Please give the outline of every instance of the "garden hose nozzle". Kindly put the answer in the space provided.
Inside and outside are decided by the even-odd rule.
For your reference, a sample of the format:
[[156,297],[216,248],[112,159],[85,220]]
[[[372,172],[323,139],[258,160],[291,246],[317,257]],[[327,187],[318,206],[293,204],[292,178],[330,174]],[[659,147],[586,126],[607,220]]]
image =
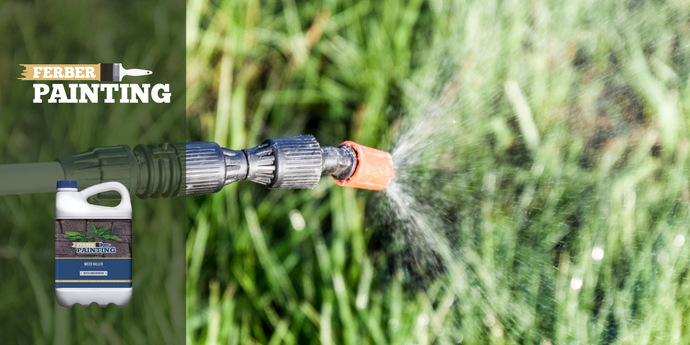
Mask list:
[[[141,145],[131,148],[125,145],[93,148],[79,154],[58,158],[56,162],[0,165],[0,191],[0,195],[54,192],[55,182],[59,180],[75,180],[83,188],[105,182],[114,181],[124,184],[132,194],[142,198],[189,196],[216,193],[228,184],[239,181],[250,181],[276,189],[314,189],[322,175],[331,175],[337,184],[362,189],[383,190],[395,173],[391,156],[387,153],[347,141],[336,147],[321,147],[314,137],[309,135],[269,139],[255,147],[242,150],[232,150],[220,147],[217,143],[207,142],[172,143]],[[96,200],[117,200],[119,195],[106,193],[97,195]]]
[[215,193],[228,184],[242,180],[255,182],[274,189],[310,189],[315,187],[322,175],[331,175],[339,185],[372,190],[383,190],[393,176],[394,170],[392,159],[388,153],[370,148],[351,142],[345,142],[338,147],[321,147],[314,137],[310,135],[297,136],[268,139],[256,147],[242,150],[233,150],[222,148],[217,143],[205,142],[194,142],[186,144],[186,195],[194,195]]
[[375,190],[379,191],[385,189],[388,184],[394,175],[395,171],[391,155],[389,153],[361,145],[350,141],[346,141],[341,144],[341,148],[345,147],[353,150],[356,154],[357,161],[355,171],[348,177],[344,179],[333,176],[334,181],[339,185],[363,189]]

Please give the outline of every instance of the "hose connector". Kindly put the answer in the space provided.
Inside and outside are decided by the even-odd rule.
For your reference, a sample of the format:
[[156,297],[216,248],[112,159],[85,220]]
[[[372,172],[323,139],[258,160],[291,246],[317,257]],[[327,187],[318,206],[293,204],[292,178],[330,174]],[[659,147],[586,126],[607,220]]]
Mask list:
[[250,175],[247,180],[259,183],[273,189],[312,189],[318,184],[321,174],[322,156],[320,146],[314,137],[309,135],[296,136],[267,139],[261,144],[254,148],[243,150],[247,156],[249,164],[250,173],[261,170],[264,174],[264,178],[258,178]]

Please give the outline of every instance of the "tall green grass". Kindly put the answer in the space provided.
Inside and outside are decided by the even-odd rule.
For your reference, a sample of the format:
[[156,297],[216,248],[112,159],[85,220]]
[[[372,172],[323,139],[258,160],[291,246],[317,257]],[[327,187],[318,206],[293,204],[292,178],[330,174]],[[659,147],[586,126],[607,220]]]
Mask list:
[[[271,191],[249,184],[230,185],[218,194],[187,199],[187,339],[188,343],[389,344],[453,343],[530,344],[682,344],[690,342],[687,224],[690,220],[687,163],[690,57],[689,8],[680,2],[626,1],[306,1],[189,1],[187,5],[187,108],[190,139],[209,140],[234,149],[255,145],[267,137],[312,133],[326,146],[348,139],[384,149],[393,149],[396,138],[415,122],[434,127],[439,134],[426,138],[448,146],[432,149],[413,166],[399,167],[417,172],[398,176],[421,205],[434,207],[455,259],[435,266],[418,261],[408,231],[416,231],[408,218],[392,218],[383,195],[340,188],[325,179],[312,191]],[[429,121],[430,109],[442,109],[441,122]]]

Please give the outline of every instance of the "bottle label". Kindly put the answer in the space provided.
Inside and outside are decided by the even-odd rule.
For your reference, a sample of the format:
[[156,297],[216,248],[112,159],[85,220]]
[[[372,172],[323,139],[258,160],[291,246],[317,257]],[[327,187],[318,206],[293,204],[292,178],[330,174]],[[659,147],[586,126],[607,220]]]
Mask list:
[[127,288],[132,286],[132,270],[131,266],[132,250],[132,219],[99,219],[95,220],[83,219],[56,219],[55,224],[55,288]]

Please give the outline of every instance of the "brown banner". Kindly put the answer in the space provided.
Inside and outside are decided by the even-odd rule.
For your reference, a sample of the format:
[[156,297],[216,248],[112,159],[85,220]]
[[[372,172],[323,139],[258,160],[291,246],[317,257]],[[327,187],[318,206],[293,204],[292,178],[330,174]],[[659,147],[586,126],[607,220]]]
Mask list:
[[21,80],[77,80],[81,81],[86,80],[91,80],[100,81],[100,64],[21,64],[25,69],[22,73],[23,78],[17,78]]

